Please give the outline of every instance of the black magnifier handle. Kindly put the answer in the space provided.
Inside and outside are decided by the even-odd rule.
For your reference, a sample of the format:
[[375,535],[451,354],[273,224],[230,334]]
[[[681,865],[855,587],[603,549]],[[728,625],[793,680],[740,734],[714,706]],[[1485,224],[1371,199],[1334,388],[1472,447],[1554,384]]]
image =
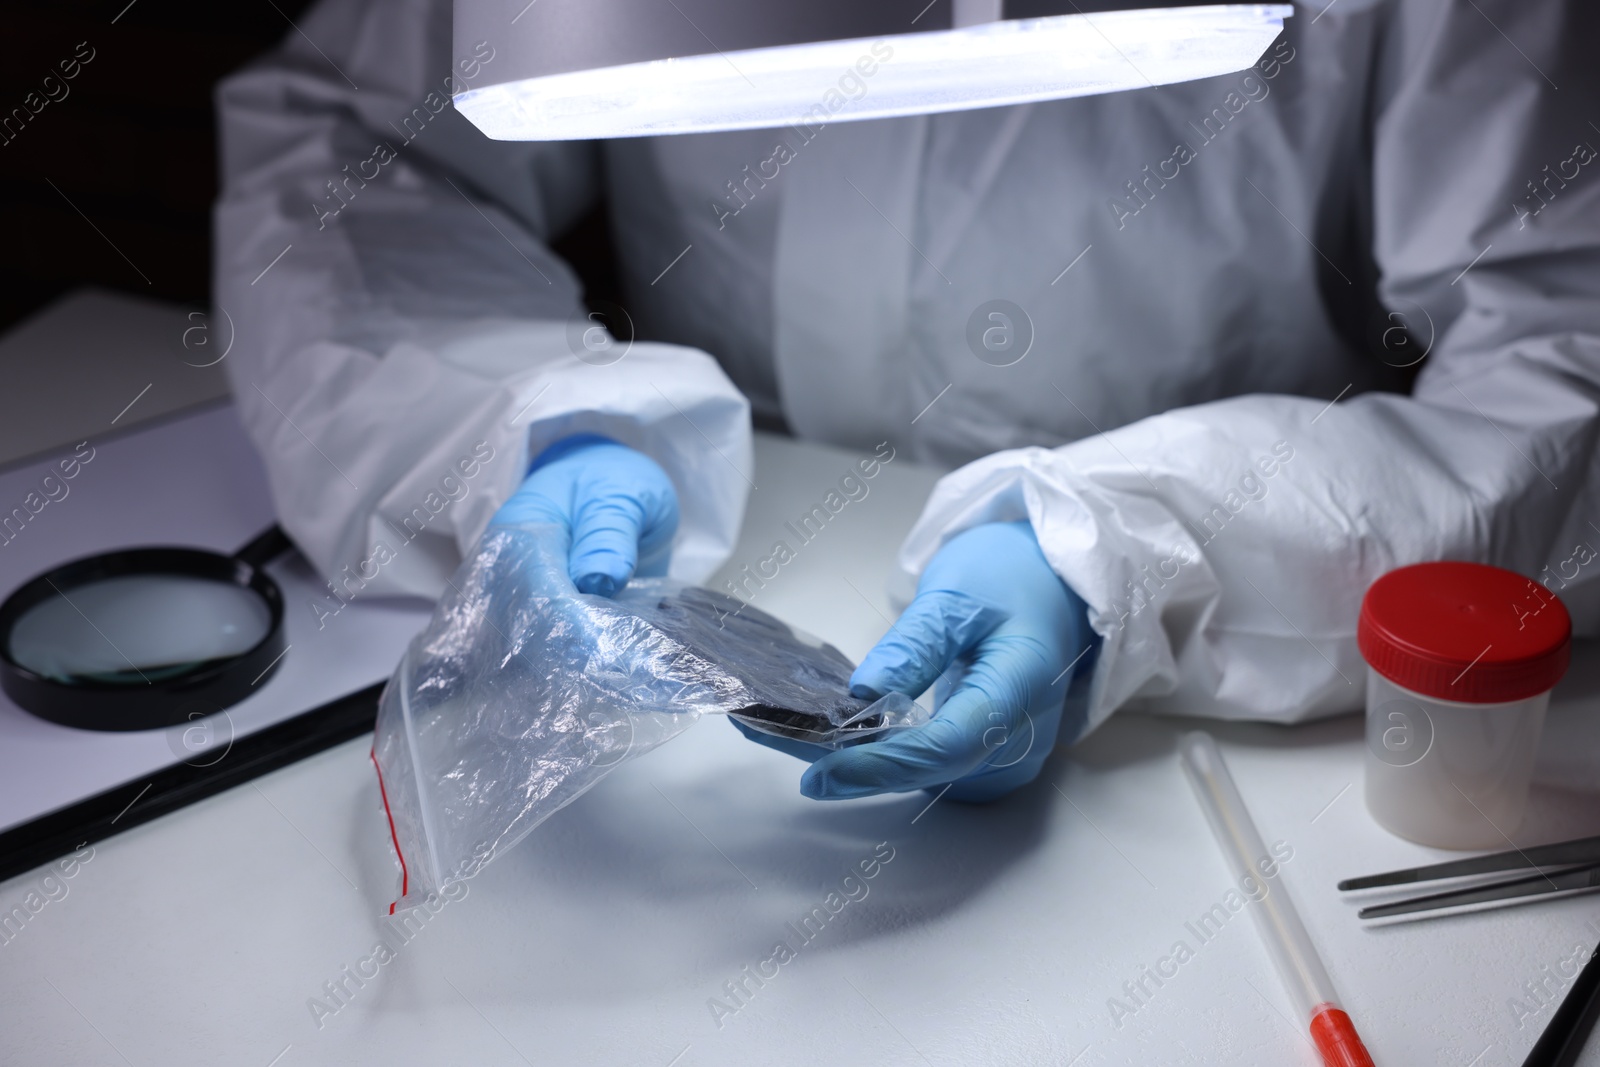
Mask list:
[[274,523],[233,554],[234,558],[258,570],[284,553],[294,548],[293,543],[278,525]]

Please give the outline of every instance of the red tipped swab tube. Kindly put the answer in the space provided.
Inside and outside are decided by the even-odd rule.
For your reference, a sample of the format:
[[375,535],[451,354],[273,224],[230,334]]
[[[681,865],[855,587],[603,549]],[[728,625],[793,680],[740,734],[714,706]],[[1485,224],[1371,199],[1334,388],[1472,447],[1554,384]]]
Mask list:
[[1241,881],[1247,876],[1262,887],[1263,895],[1251,905],[1257,928],[1301,1019],[1327,1067],[1374,1067],[1374,1062],[1363,1045],[1348,1015],[1342,1010],[1331,981],[1276,871],[1277,862],[1263,843],[1213,739],[1202,731],[1186,733],[1180,742],[1181,763],[1235,878]]

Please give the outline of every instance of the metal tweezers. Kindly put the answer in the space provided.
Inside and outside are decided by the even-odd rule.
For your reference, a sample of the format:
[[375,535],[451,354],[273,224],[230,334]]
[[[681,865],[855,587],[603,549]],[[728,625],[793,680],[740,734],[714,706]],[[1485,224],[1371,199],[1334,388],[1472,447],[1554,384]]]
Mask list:
[[1600,890],[1600,837],[1591,837],[1525,849],[1520,849],[1344,880],[1337,885],[1340,891],[1361,890],[1508,871],[1533,870],[1533,874],[1364,907],[1357,913],[1360,919],[1375,919],[1482,903],[1528,901],[1552,894]]

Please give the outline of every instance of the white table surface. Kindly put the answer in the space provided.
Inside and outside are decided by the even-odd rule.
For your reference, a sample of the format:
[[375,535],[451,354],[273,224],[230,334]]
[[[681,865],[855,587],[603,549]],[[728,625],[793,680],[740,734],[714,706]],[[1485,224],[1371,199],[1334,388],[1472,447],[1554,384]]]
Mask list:
[[[767,1064],[1315,1065],[1244,912],[1200,945],[1184,925],[1223,899],[1230,881],[1175,761],[1174,738],[1193,723],[1121,713],[1083,745],[1054,754],[1039,783],[994,806],[967,807],[918,795],[821,805],[797,794],[801,765],[711,721],[620,770],[543,826],[410,936],[379,914],[395,883],[366,740],[352,742],[102,843],[67,879],[40,871],[0,884],[0,916],[32,900],[37,909],[0,947],[0,1065],[198,1065],[623,1064],[650,1067]],[[1219,725],[1215,730],[1265,837],[1295,849],[1282,873],[1379,1065],[1515,1067],[1553,1010],[1532,1001],[1521,1028],[1509,1003],[1579,945],[1600,940],[1600,898],[1580,897],[1509,910],[1364,929],[1332,887],[1338,878],[1441,857],[1377,829],[1360,801],[1361,724],[1352,718],[1295,728]],[[756,604],[860,656],[889,624],[885,581],[894,552],[935,476],[898,459],[759,595]],[[1586,646],[1554,706],[1523,844],[1600,832],[1600,663]],[[855,457],[835,449],[761,437],[752,506],[730,570],[767,555],[784,522],[821,497]],[[708,1004],[790,931],[883,842],[894,851],[862,899],[847,905],[719,1027]],[[1182,938],[1195,953],[1119,1028],[1107,1003]],[[382,937],[394,958],[363,966]],[[342,968],[377,969],[359,985]]]

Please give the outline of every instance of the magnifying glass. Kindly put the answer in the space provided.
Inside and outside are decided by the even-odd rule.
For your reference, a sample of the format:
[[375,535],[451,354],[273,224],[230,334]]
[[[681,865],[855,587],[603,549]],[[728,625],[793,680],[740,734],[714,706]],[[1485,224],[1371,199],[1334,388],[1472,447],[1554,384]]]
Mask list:
[[162,728],[186,721],[197,703],[220,711],[244,698],[276,670],[284,654],[282,593],[263,567],[293,545],[275,524],[231,556],[200,549],[169,547],[137,548],[88,557],[62,565],[27,582],[0,605],[0,687],[17,705],[46,720],[83,730],[124,731]]

